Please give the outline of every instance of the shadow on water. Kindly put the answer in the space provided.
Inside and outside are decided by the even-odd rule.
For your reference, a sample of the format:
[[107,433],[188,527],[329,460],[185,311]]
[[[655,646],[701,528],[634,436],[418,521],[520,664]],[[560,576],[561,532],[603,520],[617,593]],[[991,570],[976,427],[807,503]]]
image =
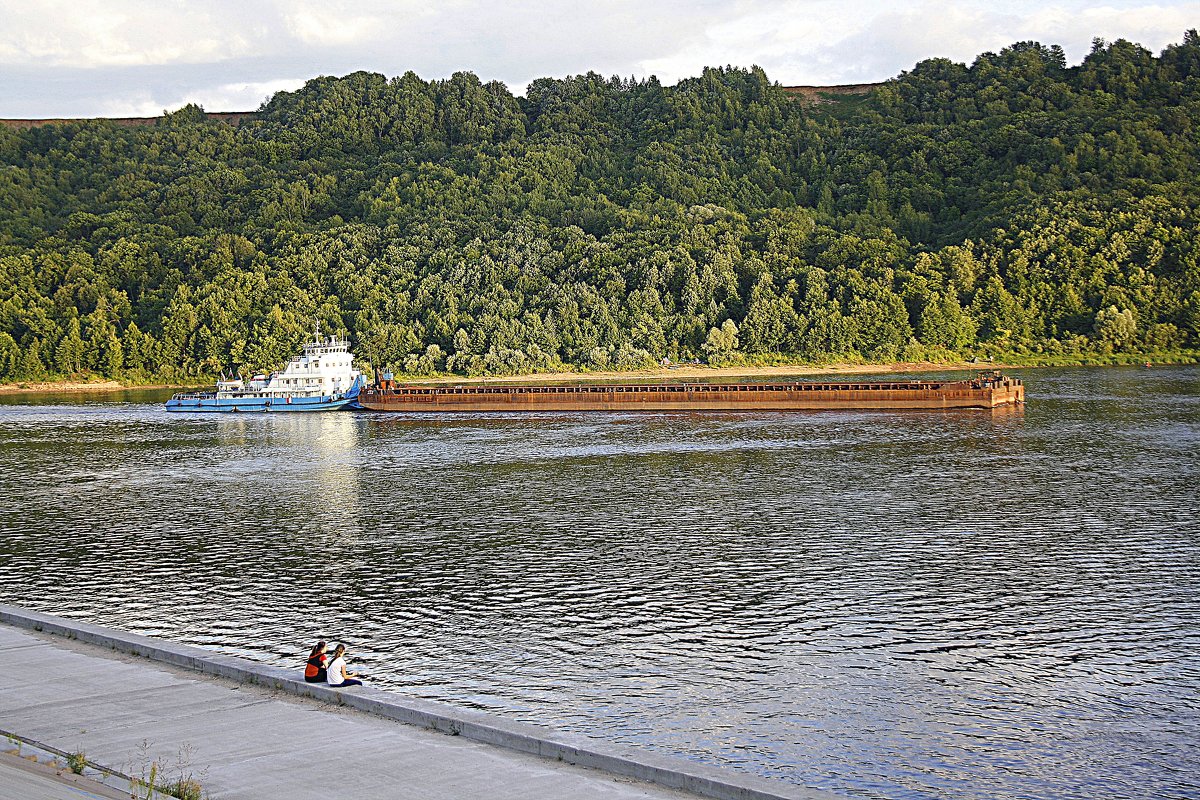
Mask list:
[[1185,797],[1198,795],[1200,724],[1200,528],[1195,521],[1200,445],[1200,370],[1024,370],[1031,400],[1023,410],[987,412],[589,415],[167,415],[157,401],[0,405],[0,592],[7,601],[297,668],[313,639],[347,639],[375,685],[861,797]]

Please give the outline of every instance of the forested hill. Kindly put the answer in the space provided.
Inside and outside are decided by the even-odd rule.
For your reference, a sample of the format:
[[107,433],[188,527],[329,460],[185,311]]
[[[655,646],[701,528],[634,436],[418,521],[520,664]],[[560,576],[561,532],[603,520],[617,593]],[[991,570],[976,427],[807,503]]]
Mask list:
[[117,377],[190,379],[232,367],[272,367],[287,359],[317,319],[326,330],[346,330],[362,360],[415,372],[512,373],[561,367],[636,368],[665,356],[721,363],[774,358],[888,360],[1000,354],[1098,354],[1178,351],[1200,345],[1200,135],[1200,37],[1193,30],[1158,56],[1130,42],[1098,43],[1079,67],[1067,67],[1061,49],[1023,42],[965,65],[938,58],[920,63],[870,94],[816,105],[794,101],[759,69],[712,69],[672,86],[586,75],[534,81],[523,98],[465,72],[439,82],[364,73],[314,79],[297,92],[277,94],[241,126],[207,120],[196,106],[166,115],[152,128],[87,122],[0,131],[0,380],[22,380],[90,373]]

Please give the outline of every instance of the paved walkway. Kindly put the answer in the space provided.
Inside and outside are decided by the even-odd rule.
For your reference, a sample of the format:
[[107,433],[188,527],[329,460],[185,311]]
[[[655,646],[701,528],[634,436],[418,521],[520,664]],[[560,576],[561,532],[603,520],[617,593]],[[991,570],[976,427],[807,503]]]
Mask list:
[[242,686],[68,640],[0,625],[0,652],[4,652],[5,678],[0,684],[0,728],[67,752],[84,752],[90,761],[129,774],[140,774],[141,744],[149,741],[149,754],[167,764],[169,779],[181,748],[190,748],[192,765],[213,800],[228,798],[327,800],[330,796],[358,800],[504,798],[571,800],[681,799],[693,796],[595,771],[568,765],[249,686]]

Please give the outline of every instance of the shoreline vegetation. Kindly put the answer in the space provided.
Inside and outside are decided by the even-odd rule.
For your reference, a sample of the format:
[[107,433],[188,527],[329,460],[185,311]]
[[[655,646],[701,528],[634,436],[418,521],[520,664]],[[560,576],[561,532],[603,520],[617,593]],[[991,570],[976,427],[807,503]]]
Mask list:
[[964,63],[930,58],[866,93],[803,103],[758,68],[712,67],[668,87],[656,79],[608,79],[596,73],[533,80],[522,95],[465,71],[437,80],[363,72],[312,79],[294,92],[278,92],[250,118],[217,122],[194,104],[132,128],[99,119],[0,129],[0,384],[29,385],[94,376],[124,383],[204,383],[219,373],[286,363],[315,328],[350,339],[361,362],[408,376],[645,375],[666,358],[741,370],[779,365],[942,363],[978,356],[1000,365],[1131,362],[1200,349],[1200,124],[1200,31],[1155,54],[1129,40],[1097,41],[1081,63],[1069,65],[1062,47],[1025,41]]
[[[1000,359],[982,360],[922,361],[879,363],[844,361],[821,364],[781,361],[777,363],[716,366],[702,363],[683,363],[629,371],[555,371],[514,375],[465,376],[457,374],[415,375],[396,373],[396,381],[411,384],[438,384],[515,383],[545,384],[571,382],[656,382],[676,380],[727,382],[742,378],[758,381],[771,378],[862,375],[883,376],[891,374],[942,372],[966,372],[999,369],[1060,368],[1088,366],[1186,365],[1200,363],[1200,350],[1152,354],[1120,354],[1066,357],[1010,355]],[[187,389],[212,384],[215,380],[196,379],[185,383],[157,381],[144,383],[95,378],[88,380],[54,380],[0,384],[0,395],[50,393],[106,393],[166,389]]]
[[127,383],[109,379],[96,379],[94,380],[50,380],[0,384],[0,395],[33,393],[103,393],[174,388],[186,388],[194,384],[153,383],[149,384]]

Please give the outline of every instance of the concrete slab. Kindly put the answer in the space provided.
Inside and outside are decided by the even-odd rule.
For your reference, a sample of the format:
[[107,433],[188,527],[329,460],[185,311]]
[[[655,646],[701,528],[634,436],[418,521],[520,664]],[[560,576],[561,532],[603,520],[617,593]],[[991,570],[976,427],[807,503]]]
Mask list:
[[[407,798],[429,800],[470,798],[641,800],[695,797],[683,792],[434,731],[266,688],[194,672],[74,640],[0,624],[0,649],[22,668],[6,670],[6,681],[0,685],[0,728],[66,751],[83,751],[95,763],[131,774],[139,774],[143,742],[149,742],[148,754],[167,765],[169,775],[181,748],[189,748],[192,765],[213,800],[240,798],[287,798],[291,800],[325,800],[331,793],[360,800]],[[805,790],[782,785],[779,797],[801,797]]]
[[30,763],[18,757],[0,753],[0,800],[128,800],[130,794],[76,775],[39,764]]

